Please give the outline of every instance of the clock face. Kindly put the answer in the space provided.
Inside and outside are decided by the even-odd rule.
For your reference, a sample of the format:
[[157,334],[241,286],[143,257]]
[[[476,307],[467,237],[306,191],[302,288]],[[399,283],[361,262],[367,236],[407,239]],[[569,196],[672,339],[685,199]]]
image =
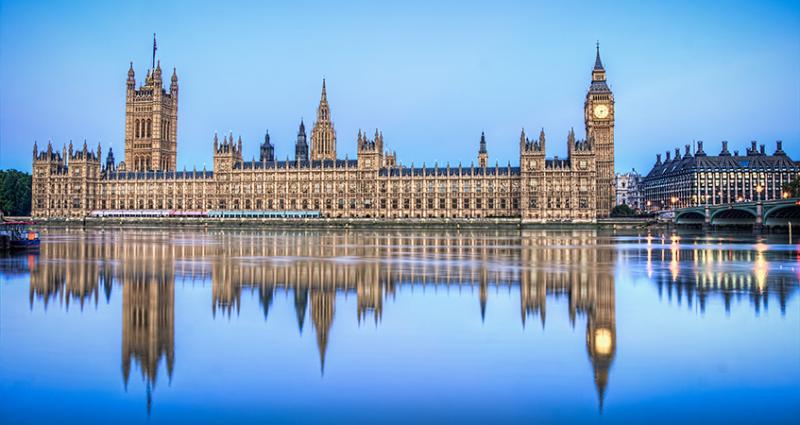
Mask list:
[[602,105],[602,104],[594,107],[594,116],[598,118],[605,118],[607,117],[609,113],[609,109],[607,105]]

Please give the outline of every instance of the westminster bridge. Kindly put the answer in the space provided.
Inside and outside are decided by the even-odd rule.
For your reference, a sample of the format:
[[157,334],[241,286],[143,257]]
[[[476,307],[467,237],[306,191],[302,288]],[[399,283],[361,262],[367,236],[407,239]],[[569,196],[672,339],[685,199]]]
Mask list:
[[750,202],[740,202],[728,204],[710,205],[698,205],[674,210],[673,222],[678,225],[690,225],[701,226],[705,228],[726,226],[751,227],[757,231],[779,227],[800,227],[800,198],[787,198],[777,200]]

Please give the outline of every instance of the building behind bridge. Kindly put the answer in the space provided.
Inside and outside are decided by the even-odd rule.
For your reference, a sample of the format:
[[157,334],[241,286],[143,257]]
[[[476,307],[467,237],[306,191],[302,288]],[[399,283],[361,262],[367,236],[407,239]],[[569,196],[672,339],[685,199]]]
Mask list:
[[679,149],[675,149],[673,157],[668,150],[663,160],[661,154],[657,154],[655,165],[642,181],[645,205],[650,210],[678,208],[700,205],[710,205],[773,200],[789,197],[782,187],[800,176],[800,164],[792,160],[783,150],[781,141],[777,141],[774,152],[768,154],[764,145],[757,146],[757,142],[753,140],[743,155],[737,150],[729,152],[727,141],[723,141],[721,152],[717,155],[708,155],[704,150],[703,142],[699,141],[693,154],[690,145],[686,145],[682,156]]
[[615,177],[616,195],[616,205],[626,205],[636,211],[640,211],[644,209],[643,200],[643,194],[641,189],[642,177],[634,168],[630,172],[624,173],[617,173]]

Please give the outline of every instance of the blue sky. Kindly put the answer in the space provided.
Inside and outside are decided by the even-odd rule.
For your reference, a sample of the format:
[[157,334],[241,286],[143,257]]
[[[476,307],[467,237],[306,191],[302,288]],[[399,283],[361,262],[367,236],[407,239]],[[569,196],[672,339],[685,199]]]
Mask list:
[[132,2],[1,2],[0,11],[0,168],[30,169],[32,141],[62,143],[112,145],[121,160],[124,143],[124,101],[126,72],[132,60],[140,82],[150,62],[153,32],[158,33],[158,55],[164,68],[177,67],[181,89],[179,109],[179,168],[210,164],[213,132],[242,134],[247,159],[254,156],[267,128],[280,158],[293,154],[294,137],[301,117],[313,122],[323,76],[327,78],[339,154],[354,157],[357,129],[382,129],[386,144],[404,164],[474,162],[481,131],[486,131],[490,161],[518,163],[518,134],[523,126],[532,134],[544,127],[548,137],[548,156],[566,156],[566,135],[572,126],[580,137],[584,133],[582,108],[594,59],[594,42],[598,40],[616,101],[616,169],[648,171],[657,153],[703,139],[709,152],[719,151],[720,140],[729,140],[732,148],[742,150],[755,139],[772,151],[777,138],[797,161],[800,154],[800,2],[558,2],[335,2]]

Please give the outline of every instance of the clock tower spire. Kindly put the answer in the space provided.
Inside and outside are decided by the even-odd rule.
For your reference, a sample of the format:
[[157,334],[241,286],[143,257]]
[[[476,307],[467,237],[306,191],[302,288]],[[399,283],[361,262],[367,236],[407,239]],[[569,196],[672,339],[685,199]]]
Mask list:
[[604,217],[609,216],[615,202],[614,169],[614,96],[606,81],[606,72],[601,60],[598,41],[596,45],[596,58],[592,73],[591,84],[586,96],[585,105],[585,122],[587,139],[593,144],[597,156],[596,160],[597,168],[597,217]]

